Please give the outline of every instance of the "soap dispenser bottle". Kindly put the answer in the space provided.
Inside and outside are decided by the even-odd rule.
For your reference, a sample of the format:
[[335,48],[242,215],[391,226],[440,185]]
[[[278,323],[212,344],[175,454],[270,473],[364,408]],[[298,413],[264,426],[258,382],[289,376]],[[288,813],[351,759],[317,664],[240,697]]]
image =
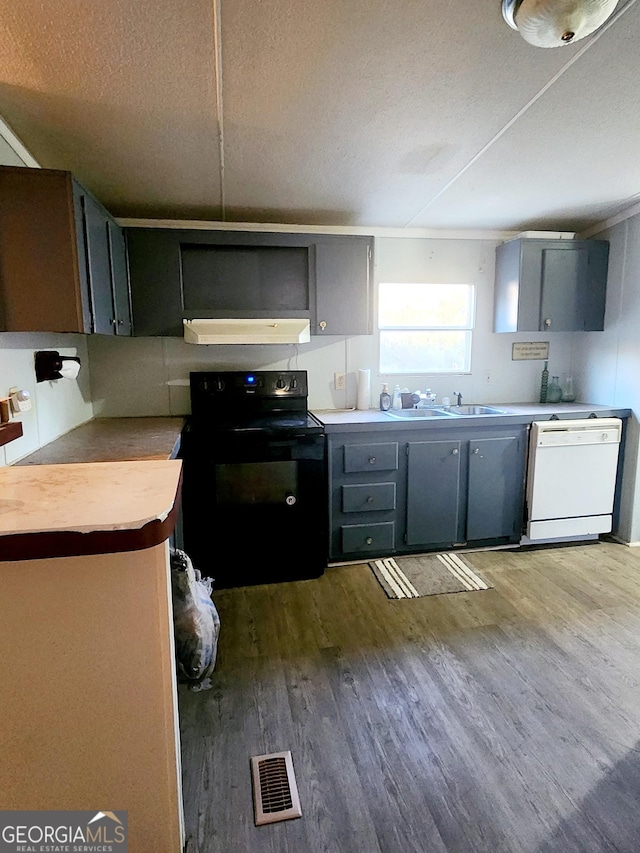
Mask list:
[[380,395],[380,411],[388,411],[391,407],[391,396],[388,389],[388,384],[384,383],[382,387],[382,391]]

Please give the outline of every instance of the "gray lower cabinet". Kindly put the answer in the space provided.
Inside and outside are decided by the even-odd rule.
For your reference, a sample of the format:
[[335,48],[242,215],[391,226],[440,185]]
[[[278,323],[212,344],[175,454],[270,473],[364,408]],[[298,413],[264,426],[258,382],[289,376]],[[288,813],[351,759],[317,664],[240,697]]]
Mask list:
[[503,544],[520,540],[522,530],[527,426],[481,428],[472,430],[453,425],[446,429],[356,433],[329,435],[330,529],[330,559],[338,561],[446,548],[470,544]]
[[400,449],[402,433],[352,434],[329,437],[330,543],[330,558],[335,559],[392,553],[396,546],[400,467],[401,460]]
[[460,522],[460,502],[461,442],[453,440],[408,441],[407,448],[407,499],[405,544],[412,546],[445,542],[452,543],[458,541]]
[[499,539],[519,540],[522,526],[524,479],[524,435],[518,434],[475,437],[459,441],[431,440],[408,443],[406,546],[413,547],[464,545],[470,542]]
[[311,334],[340,335],[372,334],[371,301],[373,239],[368,237],[273,232],[175,229],[135,227],[125,229],[129,262],[134,332],[137,336],[183,336],[183,319],[228,318],[302,317],[310,320]]

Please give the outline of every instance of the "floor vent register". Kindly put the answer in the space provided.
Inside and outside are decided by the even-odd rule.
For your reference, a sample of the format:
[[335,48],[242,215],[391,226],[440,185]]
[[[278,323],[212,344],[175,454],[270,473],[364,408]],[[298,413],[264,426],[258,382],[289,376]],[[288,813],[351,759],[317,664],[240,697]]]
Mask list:
[[254,756],[251,760],[255,821],[256,826],[301,817],[302,813],[293,767],[291,751]]

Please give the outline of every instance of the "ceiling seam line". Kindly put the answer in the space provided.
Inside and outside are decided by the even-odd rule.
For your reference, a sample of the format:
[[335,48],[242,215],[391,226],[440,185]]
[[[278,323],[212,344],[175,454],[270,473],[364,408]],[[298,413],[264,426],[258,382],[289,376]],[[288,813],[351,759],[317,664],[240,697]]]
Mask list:
[[223,97],[222,68],[221,16],[221,0],[214,0],[213,36],[214,40],[215,97],[219,163],[219,182],[221,217],[221,221],[226,221],[225,178],[225,159]]
[[620,8],[582,48],[523,106],[439,191],[402,227],[407,228],[436,201],[486,153],[486,151],[496,143],[564,74],[625,12],[635,4],[638,0],[631,0],[624,7]]

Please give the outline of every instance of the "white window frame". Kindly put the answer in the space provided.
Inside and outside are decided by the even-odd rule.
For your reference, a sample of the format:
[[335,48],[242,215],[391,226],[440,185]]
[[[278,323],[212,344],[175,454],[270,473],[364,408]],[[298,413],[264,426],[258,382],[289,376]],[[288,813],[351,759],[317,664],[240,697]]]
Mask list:
[[[378,329],[378,367],[381,375],[427,375],[431,376],[462,375],[471,374],[473,338],[476,322],[477,296],[478,288],[475,283],[467,282],[436,282],[432,281],[416,282],[397,282],[385,281],[379,283],[377,303]],[[380,317],[380,294],[382,286],[399,287],[406,283],[413,285],[423,285],[427,287],[431,285],[452,286],[465,286],[471,288],[470,325],[420,325],[410,326],[382,325]],[[409,369],[395,370],[385,369],[381,363],[382,353],[382,333],[389,331],[404,332],[429,331],[439,332],[454,331],[463,331],[468,333],[465,364],[463,369],[439,370],[429,369],[417,370],[411,365]]]

